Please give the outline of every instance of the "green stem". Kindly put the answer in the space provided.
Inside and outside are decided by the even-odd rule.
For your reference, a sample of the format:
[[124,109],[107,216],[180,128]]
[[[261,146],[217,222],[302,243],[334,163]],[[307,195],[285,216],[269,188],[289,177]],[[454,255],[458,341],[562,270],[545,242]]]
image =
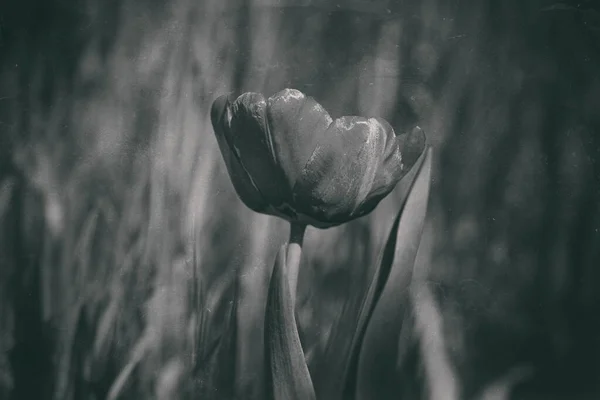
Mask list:
[[291,297],[293,306],[295,306],[298,279],[302,248],[306,225],[294,223],[290,223],[290,236],[287,251],[286,264]]

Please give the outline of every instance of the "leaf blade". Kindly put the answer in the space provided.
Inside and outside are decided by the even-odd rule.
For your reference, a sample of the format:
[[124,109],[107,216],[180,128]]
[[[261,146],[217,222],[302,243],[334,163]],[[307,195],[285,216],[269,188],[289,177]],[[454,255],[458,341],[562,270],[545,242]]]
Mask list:
[[381,269],[388,269],[386,263],[391,262],[387,279],[380,279],[375,283],[376,287],[370,290],[380,291],[368,320],[360,347],[357,366],[355,399],[382,399],[394,395],[390,391],[397,379],[396,372],[398,341],[405,315],[409,307],[409,289],[412,279],[414,265],[424,226],[428,203],[431,174],[431,147],[426,152],[415,180],[390,234],[387,247],[391,241],[395,242],[393,257],[390,261],[384,254]]
[[[427,156],[422,155],[419,161],[413,166],[414,170],[408,173],[405,179],[410,178],[409,184],[402,190],[403,196],[401,200],[401,204],[396,217],[389,231],[387,239],[379,256],[376,268],[368,288],[363,298],[357,320],[355,332],[352,339],[351,345],[347,352],[349,354],[344,363],[341,385],[344,391],[335,394],[337,399],[353,399],[356,395],[356,386],[359,356],[362,342],[365,334],[367,324],[381,292],[390,273],[392,267],[394,256],[399,222],[411,190]],[[328,395],[340,384],[332,383],[327,385]]]
[[265,319],[265,344],[266,374],[266,394],[268,399],[277,400],[311,400],[316,398],[313,386],[299,338],[289,286],[285,264],[286,249],[285,246],[280,249],[274,266],[269,285]]

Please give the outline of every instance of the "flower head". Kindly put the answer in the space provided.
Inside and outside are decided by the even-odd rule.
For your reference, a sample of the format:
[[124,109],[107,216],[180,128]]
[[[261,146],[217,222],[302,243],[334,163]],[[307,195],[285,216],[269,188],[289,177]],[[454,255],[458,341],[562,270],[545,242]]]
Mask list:
[[410,170],[425,148],[425,135],[419,127],[408,134],[396,136],[391,125],[381,118],[366,118],[354,116],[345,116],[334,120],[313,98],[293,89],[286,89],[266,99],[259,93],[244,93],[232,102],[226,95],[216,98],[212,106],[211,119],[219,146],[235,189],[242,201],[254,211],[280,217],[292,222],[312,225],[319,228],[331,227],[360,217],[372,211],[382,199],[390,193],[401,178]]

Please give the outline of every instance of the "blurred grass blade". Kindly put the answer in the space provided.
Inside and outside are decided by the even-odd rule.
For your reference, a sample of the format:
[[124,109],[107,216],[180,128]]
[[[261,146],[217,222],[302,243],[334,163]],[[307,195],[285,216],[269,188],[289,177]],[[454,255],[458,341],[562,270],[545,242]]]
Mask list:
[[224,334],[221,342],[219,346],[219,360],[216,369],[217,373],[216,380],[216,394],[215,398],[222,399],[227,399],[234,398],[236,393],[236,388],[237,336],[238,329],[237,318],[238,300],[239,294],[238,279],[234,276],[232,299]]
[[310,400],[316,398],[298,333],[289,287],[285,263],[286,255],[286,246],[280,249],[274,266],[269,285],[265,319],[265,330],[266,394],[268,399],[275,400]]
[[[393,390],[398,385],[396,367],[399,338],[406,312],[410,312],[409,301],[409,288],[412,278],[414,264],[424,226],[428,203],[431,173],[431,149],[427,149],[411,189],[395,223],[387,243],[380,267],[380,273],[368,291],[375,291],[375,305],[366,325],[363,340],[358,342],[360,347],[356,371],[356,393],[354,397],[358,399],[374,399],[397,398],[398,390]],[[384,271],[390,271],[386,280]],[[393,256],[391,250],[392,242],[394,246]],[[353,385],[355,381],[347,383]]]
[[[239,291],[237,275],[234,277],[228,288],[219,288],[213,298],[204,305],[200,312],[202,322],[198,330],[201,349],[195,363],[193,373],[198,379],[199,384],[197,389],[203,399],[231,399],[235,397],[236,387],[236,369],[237,355],[236,348],[238,331],[237,316],[238,295]],[[209,330],[216,325],[222,325],[222,332],[215,338],[211,337]],[[216,318],[221,315],[225,315],[225,320],[221,323],[217,322]],[[227,292],[231,292],[231,296],[227,296]],[[228,277],[222,279],[227,282]],[[232,298],[228,302],[227,298]]]

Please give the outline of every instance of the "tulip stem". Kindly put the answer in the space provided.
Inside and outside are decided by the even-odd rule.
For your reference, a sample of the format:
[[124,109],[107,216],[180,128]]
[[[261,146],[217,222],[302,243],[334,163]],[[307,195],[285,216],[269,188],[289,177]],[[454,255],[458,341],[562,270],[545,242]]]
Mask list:
[[295,306],[298,279],[302,248],[306,225],[294,223],[290,223],[290,236],[287,251],[286,263],[291,297],[293,306]]

